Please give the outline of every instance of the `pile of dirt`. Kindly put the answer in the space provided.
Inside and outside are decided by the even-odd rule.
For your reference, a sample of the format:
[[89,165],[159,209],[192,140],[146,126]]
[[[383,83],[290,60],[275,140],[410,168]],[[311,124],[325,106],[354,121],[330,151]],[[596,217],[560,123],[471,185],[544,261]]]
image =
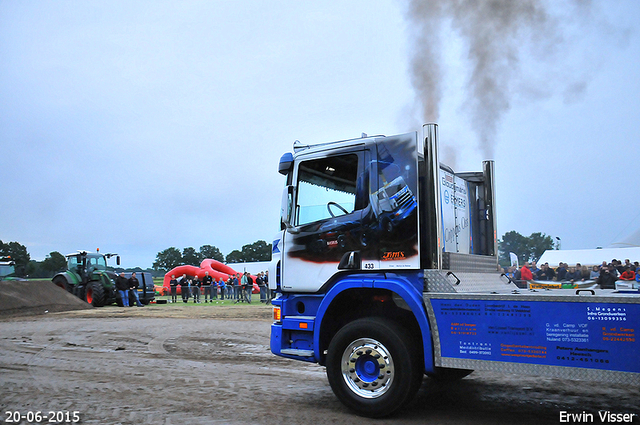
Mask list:
[[55,285],[49,280],[31,280],[27,281],[4,281],[0,282],[0,317],[29,315],[76,310],[91,309],[91,305],[83,301],[59,287]]

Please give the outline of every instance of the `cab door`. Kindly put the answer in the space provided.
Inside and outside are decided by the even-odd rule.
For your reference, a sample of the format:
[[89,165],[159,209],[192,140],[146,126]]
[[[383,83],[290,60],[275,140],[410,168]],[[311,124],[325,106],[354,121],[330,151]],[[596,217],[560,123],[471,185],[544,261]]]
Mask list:
[[317,292],[338,270],[361,270],[360,256],[367,243],[362,221],[363,215],[367,214],[369,206],[369,168],[364,165],[369,163],[369,152],[361,145],[357,147],[314,153],[296,161],[294,168],[292,203],[292,207],[288,225],[283,237],[282,273],[282,291],[293,290],[297,292]]

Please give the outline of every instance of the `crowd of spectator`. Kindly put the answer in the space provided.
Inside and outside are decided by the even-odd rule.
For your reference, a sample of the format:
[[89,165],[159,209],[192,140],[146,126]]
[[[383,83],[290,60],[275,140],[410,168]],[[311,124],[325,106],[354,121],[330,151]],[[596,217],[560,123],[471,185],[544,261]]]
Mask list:
[[560,262],[557,268],[551,268],[547,262],[538,267],[536,262],[527,262],[520,268],[512,266],[504,270],[506,276],[515,281],[553,281],[560,282],[577,283],[589,281],[595,281],[603,289],[615,288],[615,282],[618,280],[640,282],[640,265],[638,261],[632,262],[627,258],[624,263],[614,258],[609,264],[605,260],[599,265],[594,265],[590,267],[577,263],[573,266],[570,266],[566,263]]
[[[182,300],[186,304],[191,297],[194,303],[200,303],[200,296],[204,291],[204,303],[214,302],[214,300],[234,300],[235,303],[242,302],[251,303],[251,297],[254,286],[254,280],[252,276],[247,272],[229,276],[227,280],[220,278],[217,280],[209,275],[207,271],[201,281],[197,276],[189,276],[185,274],[179,278],[174,275],[171,276],[170,284],[171,294],[171,302],[177,302],[177,289],[180,285]],[[255,282],[259,289],[260,299],[260,303],[270,303],[272,296],[268,286],[268,272],[259,272],[256,277]]]

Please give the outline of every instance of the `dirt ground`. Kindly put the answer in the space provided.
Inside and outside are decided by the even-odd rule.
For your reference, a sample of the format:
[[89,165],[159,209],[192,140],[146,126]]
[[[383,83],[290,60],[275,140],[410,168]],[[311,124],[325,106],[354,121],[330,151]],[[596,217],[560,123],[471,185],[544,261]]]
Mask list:
[[[600,423],[597,411],[608,410],[614,413],[640,413],[640,389],[599,383],[503,375],[487,372],[476,372],[456,383],[440,386],[426,377],[414,401],[393,417],[374,421],[353,415],[333,395],[321,366],[276,357],[269,352],[270,307],[262,305],[231,306],[167,304],[136,308],[109,307],[26,316],[0,317],[0,421],[7,422],[7,411],[78,412],[83,424],[349,424],[361,422],[383,424],[561,424],[561,412],[593,414],[594,423]],[[637,416],[632,423],[640,423]]]

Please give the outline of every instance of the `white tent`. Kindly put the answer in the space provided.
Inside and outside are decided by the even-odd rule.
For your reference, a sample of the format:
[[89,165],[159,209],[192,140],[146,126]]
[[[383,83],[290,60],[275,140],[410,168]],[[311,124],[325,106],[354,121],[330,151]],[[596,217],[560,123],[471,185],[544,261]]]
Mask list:
[[545,251],[538,261],[538,265],[548,263],[550,267],[557,267],[560,262],[567,263],[570,267],[577,263],[588,266],[599,265],[605,260],[608,264],[613,258],[624,262],[625,259],[629,259],[632,263],[635,261],[640,261],[640,247],[629,247],[627,248],[613,248],[595,249],[573,250],[549,250]]
[[232,268],[238,272],[248,272],[253,275],[257,275],[260,272],[264,272],[268,270],[270,262],[268,261],[264,261],[262,262],[257,262],[235,263],[226,263],[226,265]]
[[640,228],[634,232],[628,235],[623,239],[619,241],[612,244],[612,247],[620,248],[635,247],[640,247]]

